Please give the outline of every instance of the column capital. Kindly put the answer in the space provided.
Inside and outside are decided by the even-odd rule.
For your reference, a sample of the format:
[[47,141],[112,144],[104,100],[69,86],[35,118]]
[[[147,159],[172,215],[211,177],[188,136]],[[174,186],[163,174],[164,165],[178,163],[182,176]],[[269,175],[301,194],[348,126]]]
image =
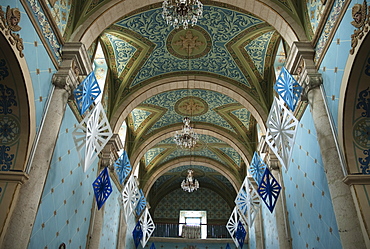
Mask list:
[[314,60],[315,51],[310,42],[294,42],[291,49],[286,62],[286,68],[291,74],[296,75],[297,80],[304,89],[302,95],[302,101],[308,101],[307,95],[309,91],[320,86],[323,82],[321,74],[317,72],[317,69],[315,65]]
[[101,162],[100,167],[110,167],[111,170],[112,168],[113,163],[117,160],[119,156],[118,153],[123,147],[121,140],[118,134],[113,134],[113,135],[104,148],[101,153]]
[[267,166],[268,164],[271,170],[275,170],[279,171],[280,169],[279,161],[278,159],[272,150],[269,147],[269,150],[266,156],[266,160]]
[[69,42],[64,45],[62,52],[62,61],[59,68],[58,72],[53,75],[52,83],[58,88],[65,89],[70,96],[75,88],[76,88],[79,83],[79,75],[86,75],[92,71],[92,66],[86,50],[84,44],[77,42]]
[[308,101],[308,93],[313,89],[319,87],[323,84],[322,75],[319,73],[307,73],[307,71],[304,71],[301,77],[299,82],[302,87],[303,87],[303,91],[301,96],[301,100],[304,101]]

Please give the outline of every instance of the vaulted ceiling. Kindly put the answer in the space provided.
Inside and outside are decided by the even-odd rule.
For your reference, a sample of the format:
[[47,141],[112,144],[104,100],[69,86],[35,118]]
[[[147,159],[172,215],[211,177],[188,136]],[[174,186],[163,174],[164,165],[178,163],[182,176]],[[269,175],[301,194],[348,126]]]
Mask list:
[[[224,3],[213,1],[204,1],[203,18],[199,20],[197,25],[186,29],[174,29],[165,23],[161,15],[161,1],[146,6],[138,0],[138,7],[129,12],[122,10],[123,15],[114,17],[115,21],[107,25],[88,50],[93,54],[99,42],[102,47],[107,66],[100,70],[108,72],[102,101],[106,109],[112,126],[117,134],[124,120],[127,125],[127,135],[125,148],[133,166],[140,165],[140,186],[151,201],[152,206],[171,191],[179,188],[188,168],[192,168],[201,186],[212,190],[219,194],[231,205],[238,189],[247,173],[247,168],[258,143],[259,136],[265,132],[265,123],[274,93],[273,88],[278,70],[283,65],[290,41],[286,42],[279,32],[264,19],[241,8]],[[192,126],[200,136],[199,142],[193,150],[185,150],[177,147],[173,139],[174,132],[182,128],[182,121],[185,116],[190,116]],[[266,1],[276,13],[281,9],[279,18],[283,17],[289,19],[299,35],[305,37],[298,15],[298,7],[288,0]],[[75,21],[76,25],[83,22],[88,23],[95,16],[104,15],[104,11],[114,8],[116,3],[94,0],[81,7],[80,19]]]

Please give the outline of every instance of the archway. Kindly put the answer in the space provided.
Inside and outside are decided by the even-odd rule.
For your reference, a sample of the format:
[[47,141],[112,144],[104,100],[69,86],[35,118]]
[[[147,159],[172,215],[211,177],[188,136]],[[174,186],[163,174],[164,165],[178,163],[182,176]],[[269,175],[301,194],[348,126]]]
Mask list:
[[34,112],[32,84],[26,64],[25,59],[20,57],[19,54],[3,35],[0,34],[0,70],[0,166],[0,207],[2,211],[0,215],[0,226],[2,229],[0,233],[0,245],[4,235],[12,211],[17,199],[17,195],[22,183],[27,180],[27,163],[35,133],[35,122],[32,118]]

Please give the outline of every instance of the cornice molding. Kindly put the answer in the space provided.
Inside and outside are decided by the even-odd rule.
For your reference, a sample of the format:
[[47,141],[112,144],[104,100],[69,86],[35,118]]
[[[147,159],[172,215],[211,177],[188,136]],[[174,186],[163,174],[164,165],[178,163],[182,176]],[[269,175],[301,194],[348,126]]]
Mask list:
[[349,174],[351,175],[347,175],[343,180],[344,183],[348,185],[370,185],[370,175],[358,174]]
[[0,181],[11,182],[13,182],[21,184],[25,183],[29,178],[29,175],[22,171],[15,171],[9,170],[11,171],[1,171],[0,174]]

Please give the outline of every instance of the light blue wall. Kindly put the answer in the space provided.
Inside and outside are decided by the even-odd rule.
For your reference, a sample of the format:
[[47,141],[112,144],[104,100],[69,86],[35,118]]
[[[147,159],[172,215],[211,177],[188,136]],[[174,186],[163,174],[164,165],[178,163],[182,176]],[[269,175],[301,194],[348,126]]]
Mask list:
[[272,214],[266,206],[264,202],[261,199],[261,204],[262,220],[263,232],[264,244],[266,249],[272,249],[279,248],[279,240],[277,228],[276,223],[275,210]]
[[361,4],[364,2],[359,0],[353,0],[346,11],[344,16],[335,34],[333,39],[330,44],[329,48],[319,68],[319,73],[321,73],[323,78],[323,83],[326,95],[326,99],[328,106],[329,111],[333,119],[335,125],[336,131],[338,128],[338,107],[343,74],[344,74],[345,68],[351,47],[351,35],[355,29],[355,27],[351,25],[352,17],[352,9],[353,5],[357,3]]
[[249,248],[254,249],[256,248],[256,240],[255,231],[255,227],[254,225],[250,227],[249,230]]
[[[134,242],[133,236],[132,233],[136,225],[137,221],[134,214],[131,214],[126,221],[127,230],[126,231],[126,237],[125,239],[126,247],[124,248],[129,249],[136,249]],[[138,248],[142,248],[141,244],[139,244]]]
[[97,175],[97,159],[84,174],[83,168],[79,163],[77,151],[73,140],[72,133],[74,129],[74,125],[78,123],[70,108],[67,107],[60,130],[54,153],[44,188],[44,190],[33,229],[28,249],[51,248],[58,248],[63,241],[69,248],[85,248],[87,235],[89,229],[91,209],[94,198],[94,193],[92,185]]
[[300,122],[297,132],[290,165],[288,170],[283,170],[283,178],[285,186],[286,207],[287,209],[291,233],[293,248],[331,248],[340,249],[341,247],[337,225],[333,209],[327,181],[320,153],[319,145],[317,141],[317,137],[310,110],[308,106]]
[[104,219],[101,233],[100,242],[100,249],[109,249],[117,247],[118,240],[118,236],[122,236],[119,233],[120,211],[122,201],[120,197],[121,195],[113,181],[111,181],[112,188],[112,192],[102,208],[99,212],[104,212]]
[[25,11],[20,1],[8,0],[1,0],[1,5],[2,9],[5,13],[8,5],[12,8],[18,8],[21,13],[21,17],[19,25],[22,28],[18,33],[23,40],[24,48],[23,52],[25,60],[26,60],[32,81],[34,94],[31,98],[35,105],[36,111],[35,117],[30,118],[36,120],[36,126],[38,131],[43,114],[46,102],[47,102],[52,86],[52,76],[56,71],[56,70],[49,56]]

